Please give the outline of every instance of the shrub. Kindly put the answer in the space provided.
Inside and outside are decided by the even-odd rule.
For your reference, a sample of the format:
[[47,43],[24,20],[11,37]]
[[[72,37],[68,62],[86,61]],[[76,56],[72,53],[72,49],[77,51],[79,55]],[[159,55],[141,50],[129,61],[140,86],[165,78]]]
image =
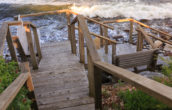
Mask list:
[[172,110],[169,108],[165,105],[158,101],[154,98],[139,90],[133,90],[131,91],[127,90],[129,91],[120,92],[119,95],[122,100],[123,100],[124,104],[124,106],[125,110]]
[[[18,68],[17,63],[12,61],[13,62],[6,63],[4,59],[1,56],[0,58],[0,94],[16,79],[19,75],[20,74]],[[27,98],[28,90],[24,87],[22,87],[22,88],[11,104],[9,105],[8,110],[30,110],[30,106],[32,102],[31,100]]]
[[[172,108],[170,108],[167,106],[158,101],[154,98],[139,90],[135,90],[129,91],[130,90],[121,92],[118,94],[121,99],[123,100],[124,104],[124,108],[127,110],[172,110]],[[172,87],[172,57],[169,58],[171,59],[166,59],[162,58],[162,60],[164,60],[167,64],[167,65],[162,67],[162,74],[164,74],[164,77],[156,77],[153,79],[168,86]]]

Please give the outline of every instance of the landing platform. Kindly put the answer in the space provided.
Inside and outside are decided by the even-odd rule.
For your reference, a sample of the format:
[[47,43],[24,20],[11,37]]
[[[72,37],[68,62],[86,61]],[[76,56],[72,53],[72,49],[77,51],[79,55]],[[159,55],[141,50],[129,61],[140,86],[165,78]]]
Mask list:
[[35,95],[37,102],[39,110],[94,110],[94,99],[90,97],[89,98],[88,79],[84,67],[85,66],[79,63],[79,58],[71,53],[70,45],[69,41],[63,41],[65,42],[55,43],[47,43],[42,45],[41,48],[43,57],[39,65],[39,69],[35,71],[32,72],[33,81],[35,89]]

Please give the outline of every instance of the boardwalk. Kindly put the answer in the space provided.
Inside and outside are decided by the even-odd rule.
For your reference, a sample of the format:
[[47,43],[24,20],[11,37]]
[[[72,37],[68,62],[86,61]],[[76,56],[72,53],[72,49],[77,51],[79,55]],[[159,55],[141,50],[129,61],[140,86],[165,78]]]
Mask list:
[[71,55],[70,43],[67,41],[64,42],[43,44],[41,47],[43,57],[39,65],[39,69],[37,71],[33,71],[32,73],[33,81],[35,89],[35,94],[39,110],[59,110],[57,109],[64,110],[94,110],[94,99],[89,97],[88,80],[84,67],[79,61],[78,57],[72,54]]

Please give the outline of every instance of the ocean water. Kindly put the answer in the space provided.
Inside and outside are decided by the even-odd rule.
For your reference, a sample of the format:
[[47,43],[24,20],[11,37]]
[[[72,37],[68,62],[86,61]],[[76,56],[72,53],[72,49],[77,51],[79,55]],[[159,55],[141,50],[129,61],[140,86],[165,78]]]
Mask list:
[[93,17],[100,16],[98,17],[107,18],[111,18],[119,16],[130,17],[137,19],[158,19],[171,18],[172,16],[172,1],[170,0],[26,0],[0,0],[0,4],[15,4],[22,5],[26,4],[39,5],[59,5],[72,4],[74,5],[70,8],[74,11],[86,16]]

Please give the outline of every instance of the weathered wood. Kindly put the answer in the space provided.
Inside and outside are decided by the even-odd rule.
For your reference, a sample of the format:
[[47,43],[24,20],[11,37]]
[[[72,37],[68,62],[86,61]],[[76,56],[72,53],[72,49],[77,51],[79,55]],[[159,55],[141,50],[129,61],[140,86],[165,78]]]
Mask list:
[[35,28],[37,27],[33,24],[31,23],[33,22],[23,21],[24,22],[20,21],[7,21],[9,22],[4,22],[6,23],[10,26],[21,25],[23,24],[24,26],[29,25],[34,28]]
[[78,21],[77,16],[71,21],[70,25],[74,24]]
[[170,107],[172,107],[172,88],[158,82],[151,79],[145,77],[138,74],[136,74],[125,69],[120,68],[104,62],[100,62],[101,61],[93,63],[100,69],[109,73],[116,77],[117,77],[131,84],[139,89],[156,98],[160,101],[166,104]]
[[31,74],[30,71],[29,62],[25,62],[20,64],[21,66],[20,65],[21,71],[21,72],[25,74],[26,72],[28,74],[28,78],[26,82],[27,86],[29,91],[34,91],[34,87]]
[[112,44],[112,63],[113,65],[114,57],[116,54],[116,44]]
[[[76,108],[79,106],[87,105],[92,104],[94,104],[94,100],[90,97],[89,96],[89,91],[88,84],[87,73],[85,72],[84,65],[78,62],[79,61],[78,57],[72,54],[71,55],[70,42],[68,41],[63,41],[65,42],[51,43],[46,43],[41,45],[42,53],[43,57],[39,65],[39,70],[34,70],[32,73],[33,80],[34,86],[34,91],[37,102],[38,108],[41,110],[45,110],[50,109],[48,110],[66,109],[66,108],[70,109]],[[92,110],[94,110],[94,106],[91,107],[87,106]]]
[[71,40],[71,36],[72,38],[71,33],[70,31],[71,31],[70,27],[71,19],[71,14],[70,13],[66,13],[67,24],[68,28],[68,40],[72,41]]
[[137,43],[137,51],[142,51],[143,47],[143,39],[142,34],[139,30],[138,32],[138,36]]
[[87,48],[87,57],[88,69],[88,73],[89,87],[89,94],[91,97],[95,97],[95,90],[94,77],[94,66],[93,61],[90,54],[88,47]]
[[93,61],[100,61],[101,60],[98,54],[93,40],[90,35],[88,28],[88,26],[86,24],[84,17],[82,15],[78,15],[78,20],[80,23],[80,27],[83,33],[83,35],[87,43],[86,43],[89,50],[89,52]]
[[[100,24],[100,35],[103,36],[104,34],[103,28]],[[104,39],[100,38],[100,47],[103,47],[104,43],[103,45],[103,40]]]
[[[108,38],[108,29],[104,27],[103,30],[104,36]],[[108,54],[108,41],[105,41],[105,49],[104,47],[105,50],[105,54]]]
[[40,45],[39,38],[37,30],[37,28],[33,28],[34,39],[36,44],[37,53],[39,58],[39,62],[41,60],[42,56],[41,48]]
[[154,50],[156,48],[152,40],[145,32],[142,28],[142,27],[138,25],[138,28],[141,32],[145,39],[152,47]]
[[114,64],[118,66],[123,68],[127,68],[146,65],[151,65],[153,58],[154,60],[153,56],[156,51],[158,51],[156,48],[155,50],[143,51],[138,52],[130,54],[116,56],[115,55],[113,59],[117,60],[118,61],[113,61],[113,65]]
[[25,28],[27,39],[30,53],[32,63],[33,69],[38,69],[38,65],[35,52],[34,51],[33,42],[31,32],[30,25],[27,25]]
[[154,35],[147,33],[147,35],[157,40],[159,40],[165,43],[172,45],[172,42],[171,42],[167,40],[162,39],[162,38],[154,36]]
[[129,36],[130,34],[129,41],[132,45],[133,41],[132,35],[133,33],[133,24],[134,24],[131,20],[130,23],[130,32]]
[[102,110],[102,85],[101,87],[102,83],[101,85],[102,81],[102,73],[101,69],[100,69],[95,66],[94,67],[94,86],[95,90],[94,88],[95,92],[94,95],[95,93],[95,109],[98,110]]
[[106,24],[111,23],[115,23],[128,22],[132,20],[130,19],[121,19],[117,20],[110,20],[104,21],[102,22]]
[[8,32],[8,24],[7,23],[3,23],[0,30],[0,56],[3,56],[3,52],[5,40]]
[[92,32],[90,32],[90,34],[96,37],[102,38],[102,39],[114,44],[118,43],[115,41],[117,40],[111,40],[111,39],[104,36],[99,35]]
[[80,59],[80,63],[86,64],[85,63],[85,53],[84,42],[84,38],[83,33],[80,27],[80,23],[78,21],[78,30],[79,34],[78,32],[79,36],[79,47]]
[[[59,14],[57,13],[61,14],[59,13],[65,13],[69,11],[65,9],[66,10],[62,10],[50,11],[37,13],[26,14],[24,15],[20,15],[21,18],[28,17],[39,16],[46,15]],[[19,16],[15,16],[14,18],[18,17]]]
[[22,73],[17,77],[18,78],[14,80],[13,83],[8,86],[0,95],[0,103],[1,101],[0,106],[0,110],[6,110],[9,105],[13,100],[15,98],[19,91],[22,87],[28,78],[28,73]]
[[[100,25],[113,30],[114,28],[115,27],[109,26],[107,25],[102,23],[90,18],[86,17],[83,17],[86,19],[95,23],[100,24]],[[79,14],[79,16],[80,16],[80,15]]]
[[9,27],[8,26],[8,30],[6,38],[8,45],[11,57],[13,61],[18,62],[17,55],[16,57],[16,52],[13,44],[12,37]]
[[12,39],[13,39],[13,43],[18,51],[21,57],[22,62],[23,61],[27,61],[27,58],[23,48],[17,36],[13,36]]
[[71,45],[72,53],[75,54],[76,54],[76,47],[77,49],[76,45],[75,32],[75,24],[71,24],[73,25],[70,25],[71,39]]

